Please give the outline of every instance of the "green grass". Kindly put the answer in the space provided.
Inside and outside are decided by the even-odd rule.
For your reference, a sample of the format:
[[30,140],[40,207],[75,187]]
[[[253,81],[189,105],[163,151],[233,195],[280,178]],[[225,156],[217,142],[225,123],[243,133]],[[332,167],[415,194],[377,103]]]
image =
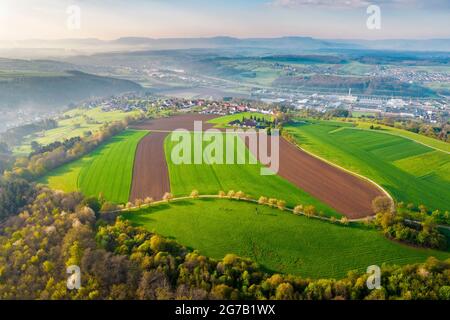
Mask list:
[[19,78],[30,78],[41,77],[43,78],[47,77],[51,77],[68,76],[68,74],[64,72],[46,72],[29,70],[29,71],[4,70],[3,70],[0,70],[0,81],[8,81],[13,80]]
[[450,160],[449,155],[397,135],[392,135],[377,131],[361,130],[350,127],[342,127],[343,125],[348,126],[348,123],[330,122],[323,121],[319,122],[300,123],[293,125],[286,126],[286,130],[291,133],[299,144],[305,149],[345,168],[366,176],[383,186],[396,200],[418,204],[424,204],[431,209],[450,210]]
[[61,190],[66,192],[79,191],[88,196],[97,196],[102,192],[108,201],[119,203],[125,203],[128,201],[131,185],[135,153],[138,143],[148,132],[145,131],[128,130],[118,135],[113,137],[109,141],[81,159],[75,161],[67,164],[51,172],[51,173],[38,181],[41,183],[49,185],[52,189]]
[[352,117],[357,118],[368,117],[372,116],[376,116],[378,114],[374,112],[352,111],[353,112],[351,112],[352,116]]
[[[372,124],[375,126],[381,128],[380,132],[387,134],[391,134],[395,135],[416,141],[416,142],[424,144],[432,148],[435,148],[446,152],[450,152],[450,143],[438,140],[433,138],[418,134],[405,130],[377,124]],[[358,121],[356,124],[358,128],[369,130],[372,123],[368,122]]]
[[360,62],[349,62],[351,63],[344,64],[340,66],[339,67],[339,71],[349,75],[355,75],[362,76],[366,75],[371,72],[375,71],[375,67],[373,65],[358,63]]
[[242,117],[249,118],[251,116],[259,118],[263,118],[268,120],[272,120],[273,117],[270,115],[254,112],[241,112],[243,113],[239,113],[225,116],[213,119],[208,121],[208,123],[215,124],[215,127],[225,127],[232,121],[237,120],[241,120],[244,118]]
[[250,258],[259,263],[269,271],[286,273],[315,278],[326,277],[343,277],[348,271],[357,269],[364,270],[370,265],[395,264],[406,264],[425,261],[430,255],[440,259],[450,258],[450,253],[410,247],[388,240],[379,232],[356,226],[346,227],[308,218],[253,204],[228,200],[200,199],[175,202],[125,214],[124,216],[135,224],[143,226],[148,230],[172,238],[193,249],[197,249],[203,254],[218,259],[229,253],[234,253],[240,256]]
[[[326,215],[339,217],[342,216],[334,210],[282,178],[276,175],[264,176],[260,175],[261,164],[250,164],[250,158],[256,161],[245,146],[242,140],[237,138],[235,153],[238,148],[245,148],[245,155],[247,160],[245,164],[174,164],[171,157],[173,148],[179,142],[171,142],[171,136],[168,136],[165,141],[165,152],[167,160],[170,178],[171,190],[177,196],[189,195],[192,190],[196,189],[202,194],[210,194],[215,195],[221,190],[228,192],[229,190],[242,191],[256,199],[262,196],[271,197],[284,200],[292,207],[298,204],[310,204],[315,206],[319,211],[323,211]],[[225,136],[225,134],[219,133],[219,135]],[[204,146],[209,145],[205,141]]]
[[[23,140],[22,144],[14,149],[14,154],[27,154],[31,152],[31,142],[35,141],[42,145],[46,145],[56,141],[60,141],[78,136],[82,136],[87,131],[95,132],[99,130],[101,126],[105,123],[123,120],[128,116],[134,115],[138,112],[133,111],[128,113],[119,111],[103,112],[100,107],[88,110],[77,108],[64,113],[63,118],[64,119],[58,120],[58,127],[53,129],[40,132],[27,136]],[[84,116],[92,119],[89,124]]]

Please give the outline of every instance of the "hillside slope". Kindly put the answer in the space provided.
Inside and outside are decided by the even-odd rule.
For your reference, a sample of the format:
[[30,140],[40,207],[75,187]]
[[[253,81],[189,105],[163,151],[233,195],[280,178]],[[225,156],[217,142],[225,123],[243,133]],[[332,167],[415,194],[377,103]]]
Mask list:
[[26,72],[22,71],[16,72],[0,72],[0,95],[2,98],[0,101],[0,108],[9,108],[32,107],[38,109],[48,109],[52,107],[60,107],[94,97],[103,97],[128,92],[140,90],[141,86],[131,81],[107,77],[98,76],[77,71],[55,72],[51,73],[47,72]]

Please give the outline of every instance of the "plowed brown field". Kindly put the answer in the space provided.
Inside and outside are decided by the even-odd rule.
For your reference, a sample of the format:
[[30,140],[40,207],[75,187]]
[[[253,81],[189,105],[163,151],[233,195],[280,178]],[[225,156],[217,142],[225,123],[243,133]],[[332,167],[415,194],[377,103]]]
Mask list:
[[372,183],[359,177],[321,160],[298,148],[293,144],[282,138],[280,140],[280,166],[278,174],[279,175],[313,196],[327,204],[348,217],[354,219],[365,217],[373,214],[372,202],[376,197],[385,195],[382,190]]
[[[279,175],[323,202],[350,218],[361,218],[372,214],[371,202],[375,197],[385,195],[378,187],[371,183],[323,161],[303,151],[284,139],[280,139],[280,162]],[[135,161],[132,189],[130,199],[143,198],[150,196],[156,199],[161,199],[164,193],[170,191],[170,185],[168,171],[164,151],[164,140],[170,131],[177,129],[193,130],[193,120],[203,121],[203,130],[213,127],[205,122],[215,117],[207,115],[195,115],[189,114],[167,118],[154,120],[135,126],[136,129],[144,129],[154,131],[142,140],[138,148]]]

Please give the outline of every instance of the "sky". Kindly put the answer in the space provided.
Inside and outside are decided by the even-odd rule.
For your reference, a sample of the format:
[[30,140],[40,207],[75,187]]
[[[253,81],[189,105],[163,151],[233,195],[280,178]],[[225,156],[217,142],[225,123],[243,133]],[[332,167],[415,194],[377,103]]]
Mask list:
[[[261,0],[74,0],[0,0],[0,40],[83,38],[96,38],[108,40],[129,36],[160,38],[190,37],[230,36],[242,38],[255,37],[308,36],[327,39],[382,39],[403,38],[407,39],[450,38],[450,0]],[[366,22],[369,17],[366,9],[373,4],[380,7],[380,29],[368,29]],[[80,8],[80,20],[72,20],[78,16],[74,11],[67,11],[70,6]]]

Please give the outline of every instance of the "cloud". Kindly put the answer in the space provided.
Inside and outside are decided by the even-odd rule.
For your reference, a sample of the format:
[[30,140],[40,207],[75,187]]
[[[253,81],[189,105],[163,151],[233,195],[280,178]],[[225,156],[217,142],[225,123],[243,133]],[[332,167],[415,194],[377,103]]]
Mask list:
[[450,1],[446,0],[272,0],[271,5],[277,7],[297,8],[298,7],[317,7],[340,8],[361,8],[366,7],[372,4],[383,6],[402,8],[409,8],[414,7],[418,8],[435,9],[450,8]]
[[272,3],[273,6],[282,7],[287,7],[291,8],[309,6],[332,7],[362,7],[366,6],[370,3],[364,0],[274,0]]

